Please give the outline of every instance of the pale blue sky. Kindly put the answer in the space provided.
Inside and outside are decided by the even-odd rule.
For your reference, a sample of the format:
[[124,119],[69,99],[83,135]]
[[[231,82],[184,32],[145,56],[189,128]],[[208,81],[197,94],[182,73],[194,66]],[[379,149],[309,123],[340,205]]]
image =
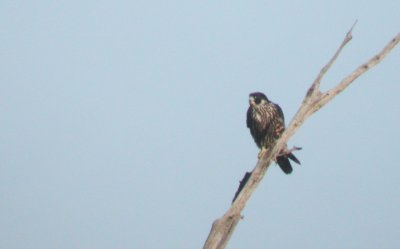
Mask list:
[[[321,89],[326,90],[383,47],[400,29],[400,1],[279,1],[15,1],[1,0],[0,8],[0,248],[15,249],[78,249],[171,248],[176,249],[201,248],[215,219],[225,213],[244,173],[254,168],[258,151],[245,125],[248,92],[261,91],[283,108],[288,123],[298,107],[307,89],[321,68],[332,55],[353,23],[358,19],[353,39],[325,79]],[[288,144],[304,147],[296,155],[303,163],[288,177],[277,167],[272,167],[243,212],[244,218],[239,224],[229,244],[229,249],[260,248],[397,248],[400,234],[400,168],[398,162],[400,134],[399,96],[400,88],[400,48],[396,48],[385,61],[359,79],[325,108],[310,118]]]

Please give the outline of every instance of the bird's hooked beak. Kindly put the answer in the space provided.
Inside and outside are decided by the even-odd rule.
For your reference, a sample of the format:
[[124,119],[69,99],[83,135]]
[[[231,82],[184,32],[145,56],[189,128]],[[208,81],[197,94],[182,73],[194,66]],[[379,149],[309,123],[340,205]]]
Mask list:
[[256,105],[255,102],[254,97],[252,96],[249,97],[249,102],[250,106],[254,107]]

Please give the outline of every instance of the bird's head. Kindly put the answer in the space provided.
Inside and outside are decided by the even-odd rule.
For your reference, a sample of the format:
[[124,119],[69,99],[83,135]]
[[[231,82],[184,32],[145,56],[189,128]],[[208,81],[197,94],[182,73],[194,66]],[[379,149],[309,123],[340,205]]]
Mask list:
[[268,103],[269,101],[265,94],[264,94],[260,92],[249,93],[249,102],[250,106],[255,107],[259,105],[263,105]]

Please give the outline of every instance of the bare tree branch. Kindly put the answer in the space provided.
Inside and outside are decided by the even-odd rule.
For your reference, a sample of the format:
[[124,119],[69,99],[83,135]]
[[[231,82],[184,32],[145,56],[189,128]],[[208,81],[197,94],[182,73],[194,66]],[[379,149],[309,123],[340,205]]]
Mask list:
[[316,93],[320,93],[319,91],[320,83],[323,77],[327,72],[336,60],[343,49],[347,44],[347,43],[351,41],[352,37],[352,31],[355,26],[357,22],[358,21],[356,21],[347,33],[342,43],[337,50],[333,56],[325,66],[323,67],[311,86],[308,91],[305,99],[303,100],[311,100],[314,94]]
[[371,68],[383,60],[400,41],[400,33],[396,36],[384,47],[382,51],[356,69],[349,75],[342,80],[337,86],[321,94],[319,89],[322,78],[330,68],[344,48],[352,38],[352,32],[353,28],[356,23],[354,23],[336,52],[326,65],[322,69],[309,89],[299,109],[287,128],[280,138],[276,142],[272,149],[268,151],[270,153],[264,153],[262,158],[259,159],[250,176],[243,180],[242,189],[238,191],[231,206],[222,217],[214,221],[211,230],[205,243],[202,249],[221,249],[225,248],[236,226],[241,218],[241,213],[252,194],[262,179],[270,165],[290,138],[300,127],[307,118],[321,108],[350,85],[355,80]]
[[360,66],[356,69],[349,75],[345,78],[335,87],[329,90],[322,95],[318,105],[314,107],[314,112],[318,110],[346,88],[355,80],[364,73],[374,66],[381,62],[391,51],[400,41],[400,34],[399,34],[391,40],[381,51],[381,52],[374,56],[368,61]]

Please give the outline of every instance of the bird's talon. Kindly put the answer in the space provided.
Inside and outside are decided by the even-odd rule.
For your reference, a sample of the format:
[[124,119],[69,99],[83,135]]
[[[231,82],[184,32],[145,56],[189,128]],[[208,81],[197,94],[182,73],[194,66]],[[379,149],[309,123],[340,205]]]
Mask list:
[[263,147],[258,154],[258,159],[261,159],[266,152],[266,149]]

